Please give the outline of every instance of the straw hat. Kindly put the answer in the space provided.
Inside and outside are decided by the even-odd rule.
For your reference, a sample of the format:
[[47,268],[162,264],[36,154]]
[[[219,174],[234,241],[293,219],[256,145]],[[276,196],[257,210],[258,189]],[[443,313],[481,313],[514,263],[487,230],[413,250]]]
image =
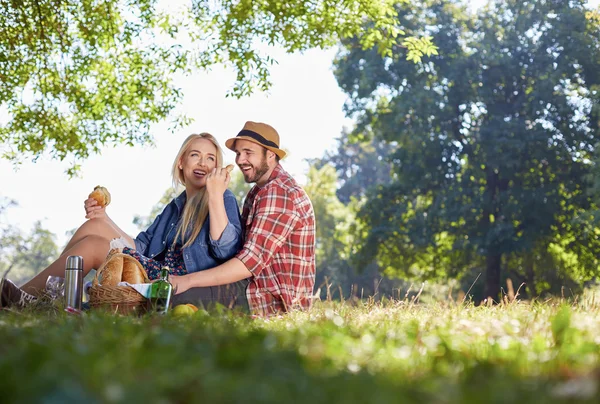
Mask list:
[[273,152],[282,159],[286,156],[286,152],[279,148],[280,142],[279,136],[276,130],[268,124],[249,121],[245,123],[243,128],[235,138],[231,138],[226,141],[225,144],[228,149],[233,150],[233,145],[236,140],[245,140],[253,142],[262,146]]

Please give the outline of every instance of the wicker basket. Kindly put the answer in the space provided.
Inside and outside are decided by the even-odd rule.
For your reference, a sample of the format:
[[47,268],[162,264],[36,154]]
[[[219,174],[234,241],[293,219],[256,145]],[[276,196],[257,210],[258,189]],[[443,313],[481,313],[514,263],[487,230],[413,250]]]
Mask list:
[[113,253],[111,252],[103,264],[98,269],[92,282],[92,286],[88,289],[90,307],[96,309],[102,309],[116,313],[123,314],[141,314],[147,311],[147,299],[131,287],[127,286],[115,286],[101,285],[99,279],[102,278],[102,273],[107,264],[111,259],[121,257],[124,259],[135,261],[136,265],[138,266],[145,272],[140,263],[133,257],[129,255],[120,253]]

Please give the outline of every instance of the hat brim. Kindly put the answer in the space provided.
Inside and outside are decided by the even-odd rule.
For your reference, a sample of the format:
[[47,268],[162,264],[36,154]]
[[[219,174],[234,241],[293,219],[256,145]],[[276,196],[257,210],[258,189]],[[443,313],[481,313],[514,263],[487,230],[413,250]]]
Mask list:
[[265,145],[253,138],[245,136],[239,136],[226,140],[225,145],[230,150],[234,151],[233,146],[236,140],[246,140],[257,144],[273,152],[278,155],[281,160],[286,156],[286,152],[281,149]]

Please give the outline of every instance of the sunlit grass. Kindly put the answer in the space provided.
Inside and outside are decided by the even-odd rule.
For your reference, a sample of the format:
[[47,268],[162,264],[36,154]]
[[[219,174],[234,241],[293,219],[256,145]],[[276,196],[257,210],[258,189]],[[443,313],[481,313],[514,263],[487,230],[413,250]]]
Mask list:
[[574,302],[561,299],[530,303],[517,300],[490,307],[448,301],[421,305],[414,299],[378,302],[374,300],[335,302],[317,302],[311,310],[268,319],[257,319],[224,310],[208,313],[201,311],[190,317],[157,316],[129,317],[92,311],[81,317],[69,316],[58,307],[46,305],[22,312],[0,311],[0,389],[2,401],[79,400],[110,402],[202,401],[207,402],[437,402],[598,402],[599,396],[600,306],[591,294]]

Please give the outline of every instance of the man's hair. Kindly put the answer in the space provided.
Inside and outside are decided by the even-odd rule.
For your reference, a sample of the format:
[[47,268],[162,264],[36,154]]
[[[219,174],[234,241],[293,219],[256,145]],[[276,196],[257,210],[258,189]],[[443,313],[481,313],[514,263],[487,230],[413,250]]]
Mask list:
[[[275,155],[276,162],[279,163],[280,159],[279,155],[277,155],[277,154],[273,152]],[[266,153],[268,149],[263,147],[263,154],[266,159]]]

